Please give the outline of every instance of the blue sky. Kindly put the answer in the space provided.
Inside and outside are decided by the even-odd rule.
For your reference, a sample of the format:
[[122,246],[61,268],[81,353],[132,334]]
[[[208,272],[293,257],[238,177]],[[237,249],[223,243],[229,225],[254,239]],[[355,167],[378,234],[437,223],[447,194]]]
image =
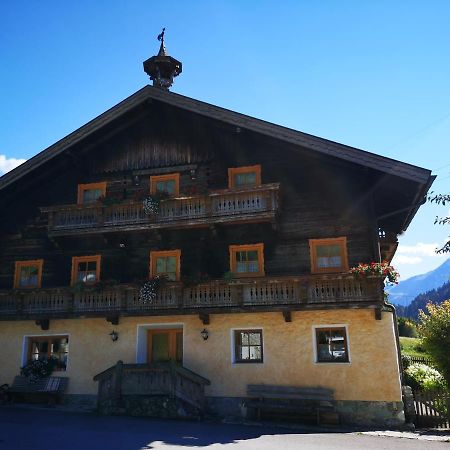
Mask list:
[[[34,2],[17,0],[0,4],[0,173],[37,153],[147,84],[148,79],[142,69],[142,62],[158,50],[156,36],[165,25],[168,52],[183,62],[183,73],[176,81],[173,91],[289,127],[431,169],[438,177],[433,189],[442,192],[450,192],[450,59],[448,55],[450,40],[450,1],[300,1],[202,1],[178,2],[120,1]],[[434,216],[449,213],[449,208],[427,205],[421,209],[407,232],[401,237],[399,251],[394,260],[403,278],[434,268],[446,259],[432,252],[450,233],[450,227],[433,226]]]

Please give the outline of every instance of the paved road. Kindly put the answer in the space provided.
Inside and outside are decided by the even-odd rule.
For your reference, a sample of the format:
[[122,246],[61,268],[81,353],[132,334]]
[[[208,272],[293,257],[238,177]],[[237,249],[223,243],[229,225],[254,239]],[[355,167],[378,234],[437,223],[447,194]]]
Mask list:
[[417,450],[449,450],[450,444],[443,442],[422,441],[400,438],[362,435],[357,433],[311,433],[253,426],[198,423],[200,422],[175,421],[125,417],[99,417],[94,415],[42,409],[37,410],[6,407],[1,407],[0,412],[0,450],[145,450],[149,449],[174,450],[186,449],[255,450],[346,450],[350,449],[379,450]]

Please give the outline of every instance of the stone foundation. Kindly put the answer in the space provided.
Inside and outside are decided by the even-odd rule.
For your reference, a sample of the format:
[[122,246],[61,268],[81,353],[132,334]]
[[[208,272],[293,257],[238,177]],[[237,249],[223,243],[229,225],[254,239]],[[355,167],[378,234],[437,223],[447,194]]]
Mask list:
[[[351,401],[335,401],[334,404],[339,414],[342,425],[354,425],[370,427],[395,428],[402,427],[405,423],[403,402]],[[198,411],[194,411],[187,405],[171,401],[168,399],[146,398],[130,396],[125,396],[122,408],[111,408],[107,405],[103,405],[100,412],[107,415],[123,414],[140,416],[159,417],[199,418]],[[251,418],[251,411],[247,410],[244,397],[206,397],[206,414],[219,418],[225,418],[241,420]],[[64,404],[85,410],[93,410],[97,408],[97,395],[77,395],[73,394],[64,396]]]
[[[402,402],[359,401],[358,401],[334,401],[333,403],[340,417],[340,421],[342,425],[354,425],[370,427],[395,428],[403,427],[405,420],[403,406]],[[236,419],[241,419],[253,418],[250,410],[249,412],[245,406],[246,398],[232,397],[207,397],[207,412],[218,417],[224,417]],[[312,418],[312,422],[315,423],[315,418]]]

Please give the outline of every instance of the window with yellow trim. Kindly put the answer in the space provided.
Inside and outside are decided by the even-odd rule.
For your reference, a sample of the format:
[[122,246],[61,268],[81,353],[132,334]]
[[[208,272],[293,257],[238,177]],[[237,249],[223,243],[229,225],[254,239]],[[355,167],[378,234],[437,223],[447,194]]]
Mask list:
[[228,188],[234,188],[252,186],[257,186],[261,184],[261,165],[254,165],[250,166],[231,168],[228,169]]
[[15,265],[14,288],[20,289],[21,288],[40,288],[41,286],[42,273],[43,263],[43,259],[37,259],[39,260],[16,261]]
[[150,277],[160,276],[164,276],[170,281],[180,281],[180,266],[181,250],[177,250],[163,251],[150,251]]
[[106,195],[106,188],[107,182],[101,182],[97,183],[79,184],[78,187],[78,191],[77,204],[90,204],[94,203],[101,197]]
[[338,237],[340,238],[318,239],[309,239],[311,262],[311,273],[329,273],[344,272],[349,270],[348,266],[347,245],[347,241],[345,237]]
[[264,244],[260,243],[259,244],[241,245],[229,245],[230,261],[230,269],[233,274],[238,277],[264,276]]
[[150,194],[166,194],[169,196],[179,196],[179,173],[173,173],[171,174],[159,175],[150,177]]
[[94,283],[100,280],[100,271],[101,255],[94,255],[90,256],[77,256],[72,258],[72,272],[71,283],[72,285],[79,282],[89,284]]

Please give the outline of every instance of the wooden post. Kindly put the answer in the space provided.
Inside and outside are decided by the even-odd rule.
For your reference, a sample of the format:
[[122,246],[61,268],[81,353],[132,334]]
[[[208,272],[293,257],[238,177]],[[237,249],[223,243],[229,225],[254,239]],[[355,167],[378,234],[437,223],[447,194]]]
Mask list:
[[49,211],[48,214],[48,230],[51,231],[53,229],[54,225],[54,213],[53,211]]
[[75,308],[75,295],[72,291],[69,295],[68,304],[68,311],[69,313],[73,313]]
[[101,206],[95,211],[97,212],[96,217],[97,226],[101,226],[100,227],[104,225],[104,208],[105,207]]
[[126,311],[127,309],[127,291],[125,287],[120,285],[119,290],[120,311]]
[[122,396],[122,389],[123,367],[123,363],[120,359],[116,365],[115,369],[114,378],[114,406],[118,408],[121,404]]
[[241,306],[244,304],[243,285],[241,284],[237,284],[232,286],[232,293],[233,291],[232,298],[232,304],[234,305]]

